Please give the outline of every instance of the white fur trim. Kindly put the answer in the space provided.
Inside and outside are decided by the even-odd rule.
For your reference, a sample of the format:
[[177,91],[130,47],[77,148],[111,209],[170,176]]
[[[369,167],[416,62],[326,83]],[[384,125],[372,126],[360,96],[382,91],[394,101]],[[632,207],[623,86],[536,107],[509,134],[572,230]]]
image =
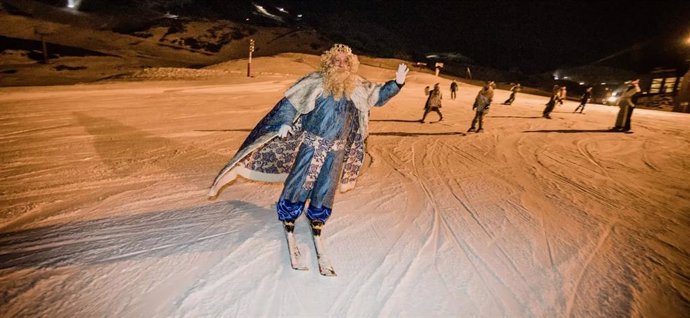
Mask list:
[[281,182],[285,181],[289,173],[278,174],[274,174],[264,173],[249,169],[243,166],[238,166],[232,170],[237,170],[237,174],[247,179],[255,181],[264,182],[274,183]]
[[354,182],[350,182],[341,184],[339,190],[343,193],[351,190],[355,188],[356,182],[352,181]]
[[210,197],[215,197],[220,189],[227,184],[235,180],[239,176],[243,177],[250,180],[255,181],[273,183],[284,182],[288,175],[287,173],[281,174],[272,174],[264,173],[249,169],[243,166],[239,165],[226,172],[219,178],[217,180],[209,190],[207,195]]

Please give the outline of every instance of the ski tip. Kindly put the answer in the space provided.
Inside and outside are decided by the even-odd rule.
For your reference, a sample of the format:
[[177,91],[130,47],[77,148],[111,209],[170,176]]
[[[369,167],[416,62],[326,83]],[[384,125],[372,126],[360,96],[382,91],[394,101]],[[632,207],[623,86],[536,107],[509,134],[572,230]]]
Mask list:
[[322,276],[331,277],[336,277],[337,275],[333,268],[320,268],[320,273]]

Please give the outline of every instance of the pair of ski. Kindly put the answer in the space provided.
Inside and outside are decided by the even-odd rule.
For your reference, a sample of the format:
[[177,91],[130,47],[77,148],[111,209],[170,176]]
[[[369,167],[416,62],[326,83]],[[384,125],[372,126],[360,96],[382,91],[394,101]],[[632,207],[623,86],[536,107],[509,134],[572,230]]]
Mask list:
[[[312,237],[315,248],[320,274],[324,276],[336,276],[336,272],[328,259],[325,255],[324,248],[321,238],[321,230],[324,224],[320,222],[311,222],[311,227]],[[294,222],[283,222],[283,226],[285,231],[290,259],[292,269],[305,271],[309,269],[298,247],[294,234]]]

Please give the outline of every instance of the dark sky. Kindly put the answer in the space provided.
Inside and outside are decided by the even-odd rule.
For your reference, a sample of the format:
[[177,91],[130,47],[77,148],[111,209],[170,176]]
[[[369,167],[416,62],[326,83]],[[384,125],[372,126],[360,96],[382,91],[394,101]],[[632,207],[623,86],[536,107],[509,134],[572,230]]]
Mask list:
[[[635,56],[634,62],[645,65],[663,59],[679,59],[668,55],[679,55],[683,38],[690,37],[690,1],[648,1],[644,3],[629,1],[600,1],[596,3],[588,3],[584,1],[519,1],[398,1],[380,0],[320,1],[306,0],[302,1],[282,1],[294,6],[305,6],[315,14],[322,12],[354,12],[366,20],[382,25],[392,31],[403,35],[420,48],[435,51],[452,51],[462,53],[482,64],[503,68],[518,67],[525,72],[536,72],[591,63],[626,49],[630,49],[627,54],[621,54],[621,58],[630,60],[629,55]],[[686,54],[690,56],[690,48]]]
[[[406,44],[408,52],[418,53],[441,52],[457,52],[469,57],[479,64],[505,69],[518,68],[526,73],[544,72],[555,69],[589,64],[620,52],[624,52],[600,63],[642,72],[654,66],[677,66],[690,56],[690,46],[682,46],[682,39],[690,37],[690,1],[595,1],[447,1],[419,0],[415,1],[393,0],[130,0],[83,0],[85,6],[118,3],[127,7],[144,6],[167,10],[180,14],[212,15],[242,17],[252,10],[254,3],[274,10],[278,6],[286,8],[292,14],[303,13],[307,21],[328,25],[330,20],[343,16],[349,17],[347,23],[332,23],[334,32],[350,28],[366,28],[374,23],[391,32],[378,32],[389,37],[400,36],[392,42]],[[340,38],[347,43],[349,34]]]

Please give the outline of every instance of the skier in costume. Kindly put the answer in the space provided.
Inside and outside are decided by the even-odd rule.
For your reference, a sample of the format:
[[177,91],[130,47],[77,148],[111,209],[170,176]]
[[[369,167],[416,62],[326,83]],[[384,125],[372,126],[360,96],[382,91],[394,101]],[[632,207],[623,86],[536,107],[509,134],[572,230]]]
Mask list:
[[322,54],[318,71],[305,76],[286,91],[284,96],[268,114],[254,128],[236,154],[220,172],[215,179],[208,194],[212,197],[216,196],[223,186],[234,180],[238,175],[255,181],[274,182],[284,181],[284,187],[276,205],[278,219],[283,222],[287,231],[291,233],[295,221],[302,213],[307,202],[306,214],[315,235],[320,234],[321,228],[331,215],[335,193],[339,182],[341,193],[352,188],[363,164],[370,107],[382,106],[400,91],[405,82],[408,67],[404,64],[399,64],[395,79],[382,84],[374,84],[357,75],[359,60],[348,46],[336,43],[332,48]]

